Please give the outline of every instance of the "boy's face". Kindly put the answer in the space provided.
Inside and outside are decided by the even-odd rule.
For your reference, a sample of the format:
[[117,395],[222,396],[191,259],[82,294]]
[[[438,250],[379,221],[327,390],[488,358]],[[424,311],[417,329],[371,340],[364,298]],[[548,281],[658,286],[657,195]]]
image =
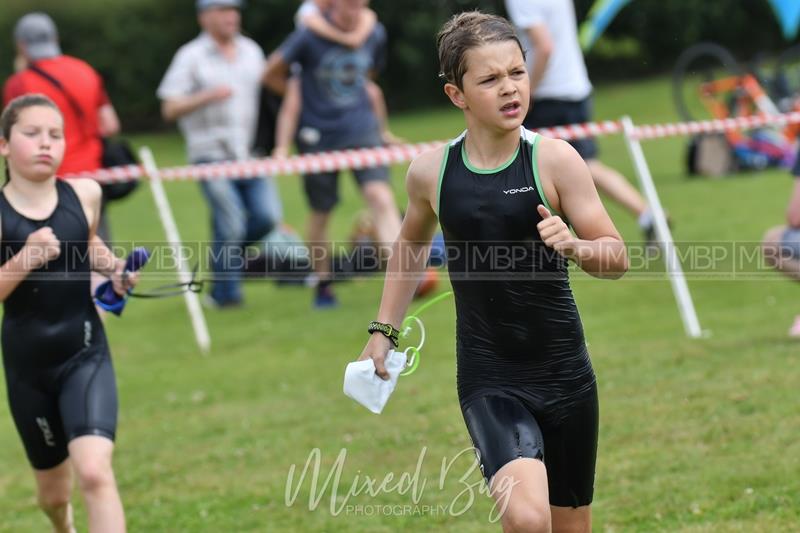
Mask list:
[[465,55],[466,59],[466,70],[462,79],[461,90],[451,84],[448,94],[455,105],[470,113],[475,119],[491,128],[497,128],[505,130],[519,128],[528,110],[530,94],[529,78],[522,52],[517,42],[510,40],[482,45],[468,50]]

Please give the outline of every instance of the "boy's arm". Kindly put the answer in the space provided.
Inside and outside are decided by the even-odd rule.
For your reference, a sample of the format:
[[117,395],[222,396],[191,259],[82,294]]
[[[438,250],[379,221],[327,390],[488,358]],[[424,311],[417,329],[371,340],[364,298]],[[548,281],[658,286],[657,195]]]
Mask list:
[[[628,270],[627,253],[622,239],[601,202],[588,168],[579,154],[565,141],[543,138],[540,142],[540,170],[546,181],[544,195],[550,188],[550,204],[558,212],[552,212],[544,206],[538,207],[543,219],[537,227],[544,242],[566,257],[573,260],[588,274],[601,278],[619,278]],[[564,214],[571,224],[577,237],[573,236],[559,214]]]
[[301,66],[305,66],[308,44],[308,30],[302,29],[293,31],[277,49],[268,56],[262,77],[262,83],[274,93],[282,97],[286,94],[288,81],[291,74],[291,65],[296,63]]
[[397,144],[405,142],[405,139],[398,137],[391,132],[388,122],[388,111],[383,92],[379,85],[371,79],[368,79],[365,87],[369,98],[370,104],[377,120],[382,140],[384,144]]
[[282,52],[279,49],[268,56],[262,80],[262,83],[269,89],[279,96],[284,96],[287,91],[287,86],[290,73],[290,64],[285,60]]
[[[424,270],[428,259],[430,242],[436,226],[437,216],[433,209],[438,180],[438,173],[446,146],[423,154],[410,165],[406,180],[406,186],[408,194],[408,205],[399,235],[393,246],[391,255],[387,267],[382,299],[376,320],[399,328],[420,280],[419,274]],[[375,361],[376,373],[384,379],[389,378],[383,362],[390,347],[390,341],[380,333],[373,333],[359,358],[361,360],[371,357]]]
[[272,153],[273,157],[287,157],[289,153],[299,120],[299,116],[302,108],[301,90],[299,77],[295,76],[288,80],[286,88],[286,92],[282,100],[276,123],[276,131],[275,146]]
[[339,29],[333,25],[319,12],[309,13],[300,20],[307,28],[317,35],[326,39],[350,48],[357,48],[364,44],[369,37],[373,30],[377,21],[377,16],[375,12],[368,8],[363,8],[358,23],[355,29],[346,32]]

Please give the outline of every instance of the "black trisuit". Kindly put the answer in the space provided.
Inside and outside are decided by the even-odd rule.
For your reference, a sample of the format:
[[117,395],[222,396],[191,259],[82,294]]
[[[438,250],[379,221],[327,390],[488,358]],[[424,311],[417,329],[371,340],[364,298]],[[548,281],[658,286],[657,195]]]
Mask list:
[[60,256],[32,273],[5,299],[2,327],[2,348],[8,396],[12,415],[32,466],[37,469],[52,468],[67,459],[67,443],[78,436],[97,435],[114,440],[117,417],[117,391],[106,336],[90,295],[90,268],[88,254],[89,224],[74,189],[66,182],[57,179],[58,204],[47,220],[32,220],[16,212],[0,192],[0,265],[21,251],[29,234],[48,225],[61,243]]
[[569,285],[566,260],[542,241],[536,226],[542,219],[536,208],[540,203],[551,209],[542,191],[537,165],[538,135],[521,128],[519,149],[509,162],[494,170],[479,170],[470,165],[464,147],[465,134],[448,144],[440,174],[438,212],[448,251],[448,267],[455,295],[457,319],[457,386],[462,412],[487,481],[505,464],[519,457],[543,458],[548,474],[550,504],[558,506],[582,506],[592,502],[598,426],[597,386],[585,343],[581,320]]

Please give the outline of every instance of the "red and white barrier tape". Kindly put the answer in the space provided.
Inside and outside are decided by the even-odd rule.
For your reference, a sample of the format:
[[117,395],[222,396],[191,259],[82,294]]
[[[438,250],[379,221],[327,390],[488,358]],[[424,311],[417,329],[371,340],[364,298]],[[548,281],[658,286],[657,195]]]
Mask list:
[[63,175],[62,178],[86,178],[93,179],[101,183],[118,183],[132,181],[144,177],[145,173],[143,167],[139,165],[127,165],[122,166],[96,170],[96,171],[83,172]]
[[800,113],[795,112],[778,115],[758,115],[725,119],[657,125],[644,125],[635,127],[634,137],[641,139],[651,139],[672,136],[684,136],[705,133],[718,133],[744,130],[768,126],[777,126],[800,123]]
[[539,133],[545,136],[567,140],[575,140],[614,134],[622,132],[623,128],[619,121],[604,121],[590,123],[566,125],[549,128],[542,128],[535,130]]
[[[237,162],[227,162],[164,168],[159,170],[161,180],[178,181],[190,181],[315,173],[349,169],[360,169],[408,162],[423,152],[441,145],[444,141],[413,144],[408,144],[301,155],[283,159],[266,158]],[[718,132],[736,131],[769,126],[800,123],[800,111],[779,115],[761,115],[717,120],[637,126],[634,131],[634,137],[640,140]],[[622,132],[622,124],[616,120],[538,129],[538,133],[550,137],[572,140],[603,136]],[[91,178],[103,183],[116,183],[130,181],[146,177],[142,166],[131,165],[64,176]]]
[[160,169],[159,174],[163,180],[199,180],[222,179],[236,177],[251,177],[267,175],[275,176],[291,174],[328,172],[345,169],[357,169],[390,165],[409,161],[423,152],[440,145],[440,142],[399,145],[303,155],[280,159],[269,158],[237,162],[218,163]]

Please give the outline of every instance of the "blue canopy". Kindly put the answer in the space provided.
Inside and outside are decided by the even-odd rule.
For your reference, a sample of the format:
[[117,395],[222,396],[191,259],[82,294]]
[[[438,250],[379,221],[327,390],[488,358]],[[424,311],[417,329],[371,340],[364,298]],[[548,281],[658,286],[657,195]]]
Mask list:
[[580,37],[581,45],[584,50],[589,50],[623,7],[628,4],[632,0],[597,0],[591,9],[586,20],[580,27]]
[[[620,10],[632,1],[630,0],[597,0],[591,9],[585,22],[581,25],[580,32],[581,45],[585,51],[590,49],[609,25]],[[786,40],[793,40],[797,35],[800,28],[800,0],[768,0],[781,26],[783,35]]]
[[793,40],[797,35],[800,24],[800,1],[796,0],[769,0],[772,7],[781,26],[785,40]]

